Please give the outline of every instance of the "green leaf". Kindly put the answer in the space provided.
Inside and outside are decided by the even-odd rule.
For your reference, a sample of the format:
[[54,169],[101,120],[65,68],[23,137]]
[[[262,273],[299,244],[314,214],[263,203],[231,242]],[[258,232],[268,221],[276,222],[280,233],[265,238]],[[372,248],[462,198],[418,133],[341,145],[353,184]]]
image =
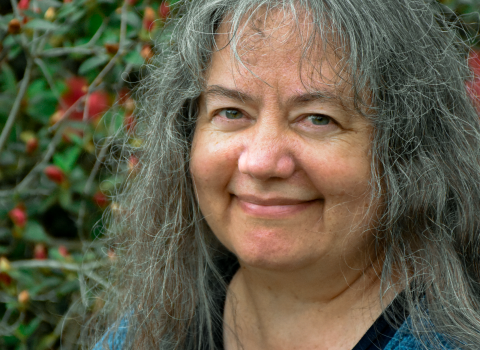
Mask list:
[[62,208],[68,211],[70,211],[70,209],[72,202],[72,197],[70,191],[66,190],[61,190],[58,197],[60,205],[62,206]]
[[86,19],[86,29],[88,37],[92,37],[97,31],[99,29],[103,22],[103,16],[99,13],[97,12],[88,16]]
[[[58,102],[53,92],[46,88],[46,85],[44,91],[38,91],[30,94],[32,96],[28,101],[28,105],[26,111],[32,118],[44,124],[48,124],[51,115],[55,112]],[[34,89],[41,87],[40,82]]]
[[43,200],[42,201],[37,209],[38,213],[41,214],[45,212],[52,206],[56,203],[57,199],[58,198],[54,195],[50,195]]
[[34,318],[28,325],[23,325],[23,324],[19,326],[18,330],[23,336],[28,337],[32,335],[41,323],[41,319],[37,317],[38,318]]
[[6,254],[11,250],[10,247],[6,246],[0,245],[0,254]]
[[70,172],[73,168],[82,150],[82,148],[78,146],[75,146],[68,148],[64,154],[60,154],[58,153],[53,156],[53,160],[54,164],[61,168],[65,173],[70,173]]
[[82,75],[99,66],[106,63],[109,59],[110,58],[109,56],[105,54],[100,54],[102,55],[94,56],[86,60],[80,65],[78,73]]
[[136,67],[137,67],[141,66],[144,62],[144,60],[143,58],[138,51],[134,50],[132,51],[130,51],[126,56],[125,54],[124,61],[127,63],[129,63]]
[[47,88],[47,84],[46,80],[42,79],[37,79],[33,81],[32,81],[28,87],[27,90],[27,96],[30,98],[34,97],[38,94],[44,92]]
[[17,57],[22,51],[22,48],[19,46],[13,46],[9,51],[7,56],[9,61],[11,61]]
[[54,345],[60,336],[60,334],[55,333],[57,332],[53,332],[49,334],[44,336],[40,341],[36,350],[43,350],[52,349]]
[[[6,122],[9,113],[15,99],[15,95],[14,93],[6,92],[2,93],[0,93],[0,125]],[[0,163],[2,163],[3,153],[6,150],[2,150],[2,152],[0,152]]]
[[13,70],[7,62],[3,62],[0,66],[1,70],[1,73],[0,78],[2,91],[14,93],[15,95],[16,91],[16,80],[15,75]]
[[25,26],[26,28],[42,30],[54,30],[58,28],[58,26],[46,20],[40,19],[33,19],[28,22]]
[[44,229],[42,225],[36,221],[32,220],[29,220],[25,228],[25,230],[23,234],[23,238],[28,241],[39,242],[46,242],[50,239]]
[[59,18],[59,19],[67,17],[72,14],[79,10],[75,3],[66,3],[68,4],[64,4],[60,9],[57,14],[57,18]]
[[10,277],[16,281],[18,285],[17,287],[20,289],[28,289],[29,287],[33,287],[36,283],[35,279],[32,276],[32,270],[21,269],[17,270],[12,269],[9,272]]
[[48,8],[49,7],[53,7],[58,8],[56,7],[61,7],[62,3],[62,2],[54,0],[42,0],[41,3],[43,5]]
[[22,11],[22,15],[29,19],[30,20],[38,18],[42,18],[43,16],[44,15],[39,12],[36,12],[32,10],[28,9]]
[[85,15],[86,11],[83,9],[79,9],[79,10],[74,12],[68,19],[71,23],[79,21]]
[[58,296],[62,296],[78,290],[79,288],[79,281],[77,280],[71,280],[73,281],[68,281],[61,286],[57,291]]
[[140,29],[142,24],[142,20],[138,14],[134,12],[127,12],[127,18],[126,20],[129,25],[137,29]]
[[30,294],[33,296],[37,295],[42,292],[46,292],[50,291],[61,284],[63,280],[63,279],[54,276],[52,277],[43,277],[42,275],[42,279],[39,284],[35,285],[34,287],[29,289]]

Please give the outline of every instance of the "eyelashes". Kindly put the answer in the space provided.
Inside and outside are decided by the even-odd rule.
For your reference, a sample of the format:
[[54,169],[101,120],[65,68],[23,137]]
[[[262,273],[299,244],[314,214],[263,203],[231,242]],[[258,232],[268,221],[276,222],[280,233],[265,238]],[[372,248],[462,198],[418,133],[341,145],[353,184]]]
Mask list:
[[[315,127],[316,126],[326,126],[334,123],[334,119],[324,114],[308,114],[308,115],[301,117],[298,122],[302,124],[306,122],[310,124]],[[230,122],[232,121],[249,119],[245,114],[238,109],[232,108],[225,108],[227,109],[222,109],[216,112],[214,116],[218,116]]]

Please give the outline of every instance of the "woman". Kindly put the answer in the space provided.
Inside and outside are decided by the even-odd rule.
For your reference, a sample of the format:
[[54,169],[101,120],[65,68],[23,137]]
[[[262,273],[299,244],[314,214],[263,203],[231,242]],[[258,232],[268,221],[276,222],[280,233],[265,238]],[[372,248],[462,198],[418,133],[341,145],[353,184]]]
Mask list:
[[480,145],[479,120],[464,83],[470,76],[465,57],[469,50],[442,15],[438,3],[421,0],[197,0],[180,4],[170,41],[159,48],[156,64],[138,92],[141,127],[138,135],[145,141],[140,149],[123,148],[126,157],[135,154],[140,164],[117,199],[120,208],[111,213],[110,238],[118,258],[111,277],[115,286],[103,311],[103,324],[113,324],[96,348],[177,349],[476,349],[480,346],[479,281],[480,166],[478,160]]

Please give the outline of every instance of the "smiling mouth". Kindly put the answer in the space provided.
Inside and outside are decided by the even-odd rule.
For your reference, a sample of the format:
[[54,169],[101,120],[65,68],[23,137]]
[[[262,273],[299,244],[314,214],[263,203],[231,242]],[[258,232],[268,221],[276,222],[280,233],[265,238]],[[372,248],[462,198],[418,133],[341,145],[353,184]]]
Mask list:
[[239,206],[243,212],[251,216],[262,218],[269,218],[273,219],[286,218],[294,215],[300,213],[319,201],[319,199],[305,201],[293,199],[281,198],[262,199],[251,196],[238,196],[232,195],[234,200]]

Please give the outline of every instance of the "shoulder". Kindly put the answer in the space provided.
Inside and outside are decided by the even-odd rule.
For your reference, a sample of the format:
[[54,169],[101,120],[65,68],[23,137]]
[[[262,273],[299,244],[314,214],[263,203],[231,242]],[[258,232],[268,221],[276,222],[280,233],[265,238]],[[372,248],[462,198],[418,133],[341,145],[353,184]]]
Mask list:
[[[416,350],[433,349],[427,344],[423,345],[421,341],[416,338],[413,334],[411,330],[410,324],[410,319],[407,319],[397,331],[391,341],[387,345],[384,350]],[[435,335],[440,341],[443,346],[440,350],[454,350],[459,348],[449,344],[446,340],[442,339],[442,335]]]

